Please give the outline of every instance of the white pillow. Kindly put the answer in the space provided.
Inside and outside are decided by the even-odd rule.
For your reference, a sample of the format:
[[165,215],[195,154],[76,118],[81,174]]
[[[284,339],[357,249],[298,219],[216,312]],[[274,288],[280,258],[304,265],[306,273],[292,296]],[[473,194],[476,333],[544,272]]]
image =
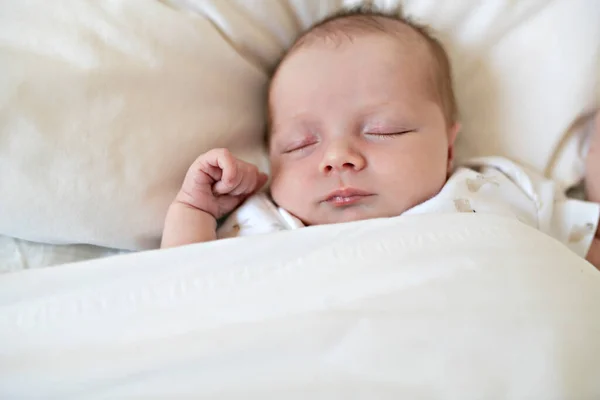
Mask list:
[[[127,249],[148,249],[157,246],[165,212],[187,168],[196,156],[213,147],[226,146],[243,158],[266,168],[262,146],[264,93],[269,68],[299,32],[324,15],[352,1],[290,0],[228,0],[116,1],[100,0],[31,0],[27,2],[0,0],[0,184],[0,234],[47,243],[85,243]],[[494,2],[429,0],[404,0],[405,12],[439,29],[454,62],[457,91],[464,129],[458,156],[499,154],[530,164],[569,185],[579,178],[577,146],[568,143],[557,150],[570,125],[584,112],[592,108],[598,80],[598,51],[600,40],[600,2],[593,0],[543,0]],[[397,1],[374,1],[383,6],[395,6]]]
[[199,154],[211,148],[225,146],[247,160],[264,165],[262,146],[264,88],[267,76],[263,68],[237,52],[209,20],[199,15],[174,9],[159,1],[35,0],[26,2],[2,0],[0,4],[0,35],[3,45],[0,49],[0,217],[0,233],[28,240],[56,243],[86,243],[126,249],[150,248],[157,245],[165,212],[189,165]]

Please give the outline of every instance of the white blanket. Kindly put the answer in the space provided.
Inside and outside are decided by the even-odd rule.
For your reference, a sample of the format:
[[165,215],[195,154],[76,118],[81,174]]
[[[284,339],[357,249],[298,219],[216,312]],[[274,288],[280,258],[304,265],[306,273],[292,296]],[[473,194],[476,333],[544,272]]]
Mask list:
[[295,399],[313,398],[574,399],[600,398],[600,273],[558,242],[512,219],[481,214],[444,214],[415,216],[309,228],[261,236],[239,238],[169,250],[128,255],[60,267],[0,275],[0,398],[186,398]]

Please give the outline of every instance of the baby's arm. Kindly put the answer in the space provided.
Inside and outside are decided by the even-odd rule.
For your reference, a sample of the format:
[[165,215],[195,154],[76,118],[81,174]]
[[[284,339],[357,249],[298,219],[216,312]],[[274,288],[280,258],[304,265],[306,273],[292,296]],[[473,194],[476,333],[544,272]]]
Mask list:
[[188,170],[181,189],[168,209],[164,227],[161,248],[171,247],[216,240],[216,233],[217,219],[229,213],[244,200],[262,187],[267,182],[267,176],[259,172],[256,166],[237,159],[226,149],[214,149],[200,156]]
[[187,244],[197,243],[211,241],[216,239],[216,219],[211,215],[185,203],[174,201],[170,206],[167,213],[162,238],[161,248],[175,247]]

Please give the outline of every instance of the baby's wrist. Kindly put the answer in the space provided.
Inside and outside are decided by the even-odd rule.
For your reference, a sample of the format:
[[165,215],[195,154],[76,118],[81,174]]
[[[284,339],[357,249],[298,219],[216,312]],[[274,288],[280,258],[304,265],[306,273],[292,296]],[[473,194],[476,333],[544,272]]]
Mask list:
[[214,213],[204,207],[202,207],[189,194],[182,190],[180,190],[173,201],[171,205],[178,205],[204,213],[216,220],[218,219],[218,216],[214,215]]
[[217,224],[216,220],[211,214],[193,207],[188,204],[175,200],[170,204],[166,217],[161,244],[161,248],[175,247],[187,244],[206,242],[217,239],[216,230]]
[[217,222],[217,218],[211,213],[207,211],[197,207],[193,204],[187,201],[177,198],[171,203],[170,208],[173,209],[177,209],[193,211],[198,217],[203,219],[212,225],[216,231]]

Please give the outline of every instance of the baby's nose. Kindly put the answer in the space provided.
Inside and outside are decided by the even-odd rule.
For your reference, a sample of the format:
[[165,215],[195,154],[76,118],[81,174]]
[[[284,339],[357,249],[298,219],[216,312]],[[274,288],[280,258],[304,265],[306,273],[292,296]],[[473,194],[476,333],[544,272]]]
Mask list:
[[346,146],[332,146],[327,149],[319,169],[324,173],[330,173],[334,171],[358,171],[364,168],[366,163],[364,158],[360,151]]

